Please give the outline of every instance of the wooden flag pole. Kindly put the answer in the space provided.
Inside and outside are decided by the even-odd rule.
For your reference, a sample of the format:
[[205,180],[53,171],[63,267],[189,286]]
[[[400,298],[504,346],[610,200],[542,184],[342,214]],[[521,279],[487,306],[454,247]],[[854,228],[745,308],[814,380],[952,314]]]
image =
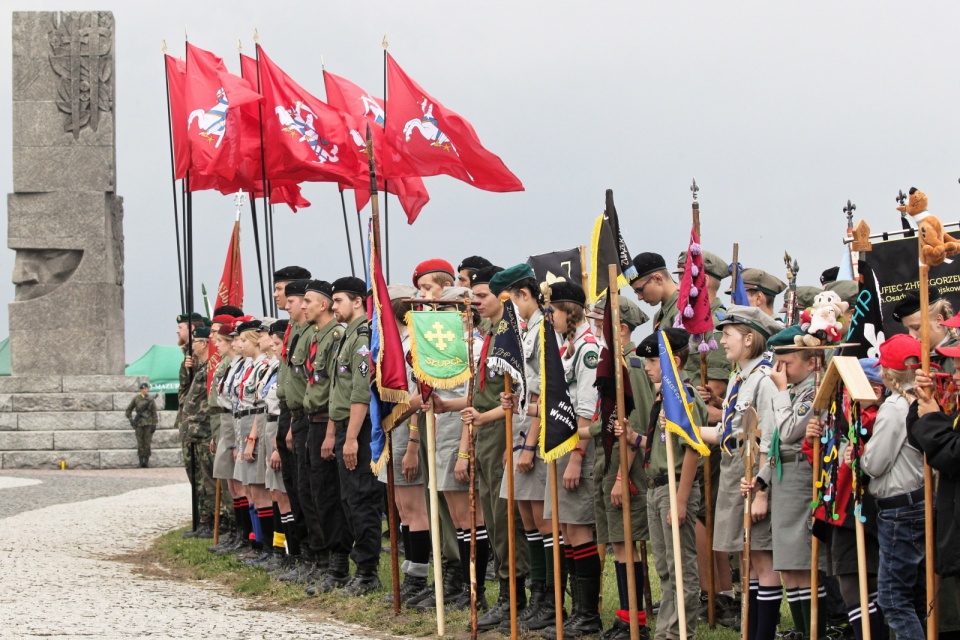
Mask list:
[[[518,633],[517,616],[516,550],[515,545],[515,529],[514,466],[512,462],[513,424],[513,412],[508,410],[505,414],[505,433],[507,454],[512,456],[506,465],[507,483],[507,516],[509,575],[509,583],[511,640],[517,640]],[[508,395],[512,393],[512,380],[509,373],[504,373],[504,392]]]
[[[631,640],[639,640],[638,612],[634,560],[635,546],[633,540],[633,531],[630,488],[630,471],[628,461],[628,444],[625,432],[621,432],[619,439],[619,480],[621,484],[624,539],[629,615],[630,619],[629,623]],[[619,292],[617,287],[618,265],[609,265],[608,270],[609,283],[606,309],[611,312],[613,345],[609,345],[613,356],[615,379],[617,418],[621,423],[626,423],[622,356],[622,347],[620,337],[620,323]]]
[[[749,640],[749,599],[751,534],[752,526],[752,492],[748,492],[744,502],[744,514],[743,518],[744,534],[744,544],[741,562],[741,598],[742,602],[741,615],[742,640]],[[742,420],[743,453],[745,474],[745,478],[748,484],[753,483],[753,471],[755,440],[758,435],[757,430],[758,417],[756,411],[751,407],[744,412]]]
[[[592,293],[589,287],[589,271],[587,267],[587,250],[585,245],[580,245],[579,248],[581,264],[581,284],[589,303]],[[601,612],[603,609],[603,575],[605,570],[606,550],[606,545],[598,545],[598,554],[601,567],[600,582],[600,590],[598,602],[598,607]],[[608,289],[612,288],[608,284]]]
[[[476,534],[477,527],[476,518],[476,463],[475,459],[476,449],[472,422],[468,427],[469,481],[469,487],[468,491],[471,529],[470,542],[470,566],[469,571],[471,596],[470,601],[470,632],[471,640],[477,640],[478,631],[477,624],[477,605],[478,585],[476,559],[476,547],[477,543]],[[465,299],[464,320],[466,329],[468,353],[468,366],[470,373],[470,380],[468,384],[468,390],[469,406],[473,406],[474,393],[476,386],[476,375],[474,359],[474,342],[473,309],[469,299]]]
[[865,530],[864,525],[859,516],[856,519],[856,536],[858,567],[859,591],[860,599],[862,636],[863,640],[871,640],[871,628],[869,612],[869,595]]
[[565,584],[562,578],[560,534],[559,513],[559,497],[558,476],[556,460],[548,462],[549,481],[551,486],[551,528],[553,539],[553,553],[555,616],[556,640],[563,640],[564,605],[563,605]]
[[[672,537],[673,541],[676,601],[679,629],[679,636],[681,640],[686,640],[687,636],[683,574],[683,562],[680,549],[679,513],[677,501],[677,490],[675,472],[675,461],[673,439],[673,434],[665,428],[668,476]],[[749,544],[749,528],[746,535],[747,544]],[[749,518],[749,506],[745,517]],[[749,555],[746,551],[744,555]],[[749,599],[747,590],[747,600]],[[747,625],[743,625],[745,630]]]
[[[933,475],[926,453],[924,456],[925,545],[926,559],[927,636],[928,640],[937,640],[937,618],[938,614],[935,572],[935,545]],[[920,332],[922,369],[929,377],[930,371],[930,344],[929,291],[928,286],[929,266],[923,263],[923,245],[922,234],[918,234],[918,254],[920,258],[919,277],[920,311]]]
[[221,482],[218,478],[216,481],[215,502],[214,524],[213,535],[213,545],[215,546],[219,544],[220,514],[221,509],[222,489]]
[[[390,539],[391,572],[393,597],[393,609],[394,615],[399,615],[401,610],[398,546],[398,530],[394,474],[394,464],[386,464],[388,524]],[[381,258],[380,243],[379,205],[373,144],[371,127],[368,123],[366,131],[366,151],[369,165],[370,183],[371,220],[373,240],[373,250],[378,260]],[[392,438],[390,432],[385,431],[385,451],[391,451],[391,442]]]
[[[705,526],[707,553],[707,565],[708,627],[713,630],[716,626],[716,612],[715,555],[713,549],[713,518],[714,518],[712,501],[712,462],[709,454],[704,458],[704,490],[703,501],[705,509]],[[691,189],[693,194],[692,213],[694,227],[699,241],[702,245],[699,209],[699,203],[696,198],[699,190],[694,179]],[[708,364],[706,352],[699,352],[699,364],[701,380],[701,386],[708,387]]]
[[434,595],[436,602],[437,632],[438,636],[445,636],[445,624],[443,582],[442,572],[439,509],[439,496],[437,488],[436,441],[436,424],[435,415],[432,403],[427,403],[426,418],[427,462],[429,477],[430,511],[430,530],[432,546],[434,575]]
[[[819,604],[818,594],[819,584],[819,538],[815,535],[811,535],[811,554],[810,569],[811,601],[810,640],[817,640],[818,634]],[[821,453],[821,438],[813,438],[813,467],[812,504],[817,503],[822,460]],[[815,360],[814,383],[814,394],[819,390],[822,373],[822,364],[823,352],[818,350]],[[811,515],[815,522],[815,506]]]

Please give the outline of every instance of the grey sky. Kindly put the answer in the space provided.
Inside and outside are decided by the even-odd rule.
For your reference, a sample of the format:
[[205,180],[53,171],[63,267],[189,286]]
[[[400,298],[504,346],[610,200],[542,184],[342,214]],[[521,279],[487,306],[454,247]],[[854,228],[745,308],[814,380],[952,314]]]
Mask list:
[[[323,96],[320,54],[329,70],[382,94],[382,36],[388,34],[392,56],[434,97],[469,120],[482,139],[525,183],[524,193],[492,195],[445,176],[425,179],[432,198],[414,226],[406,227],[397,201],[391,201],[391,280],[406,282],[418,260],[439,255],[455,263],[466,255],[481,254],[506,267],[529,255],[588,243],[594,218],[602,209],[605,188],[613,188],[630,252],[658,251],[670,261],[685,247],[690,225],[690,178],[699,182],[704,246],[729,259],[733,242],[739,241],[741,261],[783,278],[782,253],[787,249],[800,263],[799,284],[817,284],[820,271],[839,261],[846,222],[841,209],[849,197],[875,231],[900,228],[893,196],[913,185],[927,191],[933,212],[946,221],[960,219],[960,165],[956,162],[960,92],[959,4],[883,2],[523,2],[349,1],[303,2],[50,2],[3,2],[0,37],[0,192],[12,191],[10,11],[111,9],[116,17],[118,192],[125,200],[127,357],[134,360],[153,343],[173,343],[178,296],[161,40],[181,56],[185,25],[194,44],[218,53],[236,73],[238,37],[252,55],[254,27],[271,58],[311,92]],[[324,184],[304,186],[313,206],[296,214],[277,208],[278,264],[301,264],[327,280],[350,274],[337,188]],[[195,198],[196,277],[214,291],[220,276],[234,209],[231,198],[203,193]],[[261,311],[249,211],[245,209],[242,234],[248,310]],[[0,252],[0,301],[12,301],[13,251]],[[7,314],[0,312],[0,335],[7,335]],[[356,254],[356,213],[350,218]]]

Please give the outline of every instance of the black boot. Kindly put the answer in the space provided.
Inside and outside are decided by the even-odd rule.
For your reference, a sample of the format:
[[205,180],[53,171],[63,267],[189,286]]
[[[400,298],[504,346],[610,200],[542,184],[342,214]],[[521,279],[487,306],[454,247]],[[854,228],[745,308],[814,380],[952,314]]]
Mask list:
[[575,638],[600,634],[602,630],[602,623],[599,608],[600,586],[601,576],[584,576],[578,575],[577,579],[580,584],[580,613],[576,620],[571,620],[564,624],[563,632],[565,637]]
[[478,631],[484,631],[497,628],[505,619],[509,621],[510,617],[510,609],[509,580],[500,579],[500,593],[498,599],[490,610],[478,619],[477,624]]
[[326,593],[342,587],[346,586],[350,580],[349,571],[349,555],[345,553],[336,552],[330,555],[330,563],[328,572],[324,575],[323,579],[307,588],[306,593],[311,596],[320,593]]
[[377,563],[358,567],[355,575],[351,581],[339,591],[347,596],[361,596],[381,589],[381,582],[379,578]]
[[[522,627],[521,631],[536,631],[551,627],[556,625],[556,606],[554,586],[545,587],[543,597],[541,601],[537,615],[532,617],[525,622]],[[563,618],[565,620],[566,616],[564,611]]]
[[[399,593],[401,605],[406,606],[408,601],[415,596],[421,593],[427,587],[427,579],[424,577],[405,575],[404,579],[400,586]],[[394,595],[391,588],[389,592],[381,600],[387,604],[393,604],[394,600]]]
[[[538,617],[540,613],[540,609],[545,597],[545,585],[542,583],[533,583],[531,587],[530,599],[526,607],[517,615],[518,627],[519,632],[522,633],[527,629],[526,623]],[[509,634],[511,630],[509,619],[500,624],[498,629],[500,633]]]
[[462,591],[464,583],[462,576],[461,568],[458,563],[457,565],[445,565],[442,567],[443,583],[443,593],[445,602],[449,602],[459,596]]
[[222,535],[221,534],[218,544],[210,547],[208,547],[208,552],[218,555],[230,548],[236,543],[236,537],[237,535],[235,529],[231,529]]

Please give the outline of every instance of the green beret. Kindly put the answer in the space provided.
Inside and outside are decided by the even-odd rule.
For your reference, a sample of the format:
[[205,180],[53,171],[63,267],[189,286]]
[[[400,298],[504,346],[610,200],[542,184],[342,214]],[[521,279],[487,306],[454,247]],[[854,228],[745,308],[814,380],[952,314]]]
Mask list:
[[799,325],[792,325],[772,336],[767,342],[767,348],[780,353],[788,353],[797,350],[796,346],[795,338],[807,334]]
[[852,280],[838,280],[825,285],[824,290],[834,292],[840,297],[842,301],[847,302],[851,307],[855,306],[857,298],[859,294],[859,287],[858,283]]
[[[649,316],[642,311],[637,305],[628,298],[620,295],[619,299],[620,319],[622,323],[627,324],[629,328],[635,329],[649,321]],[[597,319],[601,319],[606,306],[607,296],[605,294],[598,299],[594,305],[592,313],[596,314]]]
[[210,328],[207,326],[202,326],[194,329],[193,334],[194,339],[209,339],[210,335]]
[[179,314],[177,317],[177,324],[184,323],[188,323],[192,319],[193,322],[202,322],[205,324],[209,324],[209,321],[201,314],[197,312],[193,312],[192,314]]
[[492,294],[498,296],[506,289],[522,280],[529,278],[535,278],[535,273],[533,269],[529,264],[521,263],[503,270],[493,275],[489,282],[489,286]]

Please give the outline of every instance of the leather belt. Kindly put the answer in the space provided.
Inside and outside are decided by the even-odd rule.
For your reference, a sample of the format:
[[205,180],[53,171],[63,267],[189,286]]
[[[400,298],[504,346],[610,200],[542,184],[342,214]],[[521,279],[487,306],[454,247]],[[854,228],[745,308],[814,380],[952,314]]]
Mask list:
[[278,422],[279,420],[279,416],[277,415],[268,415],[266,419],[267,422]]
[[924,488],[921,487],[911,492],[887,498],[880,498],[876,499],[876,504],[879,509],[891,509],[904,507],[916,504],[924,501]]
[[291,415],[294,420],[300,420],[304,415],[304,411],[301,409],[290,409],[290,411]]
[[281,411],[287,411],[289,408],[285,400],[279,400],[279,404]]
[[329,419],[329,414],[321,411],[313,413],[308,416],[311,423],[326,423]]
[[780,456],[780,463],[791,463],[803,460],[806,461],[806,456],[801,453],[794,453],[790,454],[785,454]]
[[251,415],[255,415],[260,414],[265,412],[265,407],[258,407],[260,408],[255,408],[244,410],[234,413],[234,418],[240,418],[245,417]]
[[233,413],[232,409],[220,407],[219,409],[222,414],[231,414]]
[[[665,475],[660,476],[650,477],[646,478],[647,487],[650,489],[658,488],[669,484],[669,476]],[[679,477],[677,477],[677,482],[679,482]]]

